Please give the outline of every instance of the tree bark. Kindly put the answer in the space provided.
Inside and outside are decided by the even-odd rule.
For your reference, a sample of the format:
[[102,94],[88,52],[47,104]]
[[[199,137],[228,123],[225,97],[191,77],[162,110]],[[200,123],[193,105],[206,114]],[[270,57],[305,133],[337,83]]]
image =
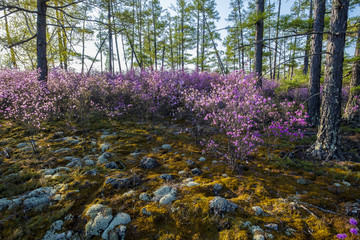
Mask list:
[[[281,0],[279,0],[278,11],[277,17],[276,32],[275,48],[274,55],[275,53],[274,58],[274,68],[273,77],[271,78],[275,79],[276,77],[276,72],[277,60],[278,42],[278,38],[277,40],[279,33],[280,18],[281,4]],[[278,76],[277,78],[279,78]],[[279,74],[278,75],[279,77]]]
[[[320,87],[321,69],[322,49],[323,33],[317,34],[312,34],[311,51],[311,55],[309,77],[309,99],[307,107],[309,116],[308,121],[310,125],[315,126],[319,125],[320,115]],[[315,0],[315,8],[314,15],[313,32],[323,32],[324,28],[325,4],[326,1],[322,0]]]
[[264,13],[264,0],[257,0],[256,7],[257,16],[257,20],[255,26],[256,27],[255,38],[256,45],[255,46],[255,61],[254,66],[255,66],[254,70],[258,75],[257,85],[260,87],[262,86],[262,64],[263,46],[263,42],[264,23],[262,14]]
[[46,36],[46,18],[47,6],[46,4],[47,0],[37,0],[37,68],[40,69],[40,73],[39,80],[42,81],[46,82],[47,80],[48,73],[47,58],[47,54],[46,47],[47,49]]
[[[5,9],[4,11],[5,23],[5,28],[6,32],[7,42],[9,46],[12,45],[11,40],[9,28],[7,17],[7,13]],[[10,49],[11,59],[11,63],[13,68],[16,68],[17,67],[15,55],[15,52],[12,46]]]
[[327,52],[325,68],[324,86],[321,109],[321,119],[316,141],[311,150],[311,154],[318,159],[343,159],[341,148],[340,124],[341,118],[341,99],[343,71],[344,52],[345,46],[345,33],[347,26],[349,0],[333,0],[330,23],[331,27],[327,47]]
[[113,61],[112,60],[113,56],[113,52],[112,35],[112,29],[111,12],[111,0],[109,0],[108,3],[108,35],[109,53],[109,71],[112,75],[113,71],[113,67],[112,65]]
[[353,64],[352,69],[352,73],[350,85],[350,90],[348,102],[347,102],[344,116],[344,120],[350,123],[354,123],[358,125],[359,125],[360,121],[360,112],[359,110],[355,111],[353,110],[355,107],[359,105],[360,87],[360,26],[359,26],[357,39],[357,43],[355,51],[355,61]]
[[[309,60],[309,56],[310,40],[310,35],[308,35],[306,40],[305,53],[303,70],[303,74],[306,75],[307,75],[308,71]],[[313,14],[312,15],[313,9],[312,4],[313,6],[313,1],[311,0],[310,2],[309,19],[310,20],[312,20]]]

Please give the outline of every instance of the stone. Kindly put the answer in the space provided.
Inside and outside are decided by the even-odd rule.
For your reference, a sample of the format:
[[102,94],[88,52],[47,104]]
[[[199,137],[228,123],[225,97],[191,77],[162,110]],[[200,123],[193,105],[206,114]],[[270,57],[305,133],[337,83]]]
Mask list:
[[194,165],[195,163],[195,162],[189,159],[185,161],[187,162],[186,163],[190,166]]
[[337,183],[332,184],[336,187],[340,187],[342,186],[338,183]]
[[54,133],[53,138],[58,138],[63,137],[64,133],[63,131],[59,131],[59,132]]
[[291,228],[287,228],[285,232],[286,235],[288,236],[295,235],[296,231],[296,230]]
[[140,166],[145,169],[153,169],[160,166],[160,165],[155,159],[151,158],[148,158],[146,157],[142,159],[140,163]]
[[189,187],[199,186],[200,184],[196,182],[192,181],[188,182],[186,186]]
[[171,145],[169,144],[164,144],[163,146],[162,144],[162,149],[169,150],[171,149]]
[[90,159],[86,160],[85,160],[84,164],[88,166],[92,166],[95,165],[95,161],[94,161]]
[[253,212],[254,210],[255,215],[259,216],[260,215],[264,214],[264,212],[262,208],[258,206],[253,206],[255,207],[252,207]]
[[61,148],[53,151],[55,153],[60,153],[72,151],[71,150],[70,148]]
[[154,190],[154,196],[152,200],[154,201],[158,201],[161,204],[168,205],[170,204],[178,198],[176,198],[177,190],[176,188],[173,188],[167,185],[164,185],[156,190],[155,192]]
[[160,175],[160,178],[164,180],[172,180],[173,178],[173,176],[169,174],[164,174]]
[[41,205],[50,203],[51,198],[56,192],[56,190],[54,188],[50,187],[43,187],[41,188],[35,189],[25,196],[25,200],[23,202],[25,209],[30,209],[38,206]]
[[21,143],[17,144],[17,148],[24,148],[28,146],[29,144],[26,142]]
[[150,201],[150,198],[148,194],[146,193],[142,193],[139,195],[139,199],[143,201]]
[[160,199],[159,202],[162,205],[169,205],[174,201],[178,199],[173,195],[169,193],[170,194],[167,194]]
[[59,172],[62,171],[69,171],[70,169],[66,167],[57,167],[59,168],[51,169],[45,169],[44,172],[45,175],[54,175],[54,174]]
[[206,161],[206,158],[205,157],[201,157],[200,156],[199,161],[202,162]]
[[120,240],[124,240],[125,239],[126,227],[126,226],[121,225],[119,229],[118,233]]
[[130,196],[134,194],[136,192],[133,190],[131,190],[126,192],[122,195],[125,196]]
[[252,225],[251,230],[253,234],[253,240],[265,240],[265,232],[258,226],[253,226]]
[[186,171],[184,170],[182,170],[177,173],[180,175],[185,175],[186,173]]
[[214,160],[212,162],[213,166],[214,165],[218,163],[218,161]]
[[346,181],[342,181],[342,184],[346,186],[347,187],[351,187],[351,184],[350,183]]
[[82,160],[79,158],[72,158],[70,162],[71,163],[66,164],[66,167],[81,167],[82,165]]
[[95,176],[99,173],[98,172],[96,169],[91,169],[93,170],[90,170],[84,173],[90,175]]
[[307,185],[309,182],[305,179],[301,178],[297,180],[297,183],[304,185]]
[[109,169],[119,169],[119,168],[115,162],[109,162],[105,164],[105,167]]
[[72,138],[68,138],[67,140],[66,138],[66,142],[70,144],[76,145],[82,142],[80,141],[82,140]]
[[240,208],[236,204],[229,201],[224,198],[217,196],[211,200],[209,205],[210,207],[210,211],[216,214],[221,214],[230,212],[234,211],[238,208]]
[[197,168],[195,168],[191,170],[191,173],[196,176],[198,176],[202,174],[203,172],[203,171]]
[[146,216],[150,216],[151,214],[152,213],[148,211],[146,207],[145,207],[141,209],[141,214]]
[[124,213],[118,213],[113,219],[105,230],[101,236],[104,239],[108,239],[108,235],[109,231],[113,230],[116,226],[123,225],[125,225],[131,222],[131,218],[128,214]]
[[0,198],[0,211],[5,208],[6,208],[10,205],[11,201],[6,198],[2,198],[1,200]]
[[100,236],[100,235],[109,225],[113,218],[112,213],[112,209],[108,207],[101,204],[95,204],[91,206],[88,209],[85,214],[86,216],[90,217],[90,219],[87,223],[85,227],[85,233],[87,237],[96,236]]
[[108,160],[111,156],[111,154],[107,153],[103,153],[102,155],[98,157],[97,163],[99,164],[103,164],[107,162],[108,162]]
[[110,149],[111,145],[108,143],[103,143],[105,144],[101,144],[100,148],[102,152],[105,152]]
[[228,178],[229,177],[226,173],[221,175],[223,176],[221,177]]
[[268,223],[270,224],[265,224],[264,227],[277,231],[278,231],[278,224],[272,223]]
[[43,238],[43,240],[56,240],[69,239],[70,235],[69,238],[66,233],[56,233],[56,231],[60,231],[63,225],[64,224],[62,220],[57,220],[59,221],[54,222],[49,230],[48,230]]
[[221,191],[223,188],[221,184],[215,183],[215,185],[213,187],[213,191],[215,195],[218,195]]
[[123,178],[119,179],[120,178],[114,178],[110,177],[106,179],[105,184],[110,184],[116,189],[120,189],[129,188],[137,186],[141,183],[141,179],[139,176],[135,175],[132,176],[127,178]]

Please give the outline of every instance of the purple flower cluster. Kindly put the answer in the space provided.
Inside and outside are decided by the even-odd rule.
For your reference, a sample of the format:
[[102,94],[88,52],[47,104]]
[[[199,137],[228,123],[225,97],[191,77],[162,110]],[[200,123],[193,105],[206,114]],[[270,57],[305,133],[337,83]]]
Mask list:
[[[184,89],[185,105],[189,111],[193,111],[194,115],[199,117],[195,121],[205,120],[220,132],[227,136],[228,146],[228,153],[227,157],[231,160],[239,158],[243,159],[249,154],[255,150],[264,143],[264,138],[269,137],[277,137],[288,136],[292,139],[304,136],[299,127],[306,124],[306,113],[303,105],[296,109],[295,102],[286,101],[278,104],[270,97],[265,97],[261,90],[259,90],[256,84],[256,79],[253,74],[247,75],[241,71],[221,77],[221,81],[211,83],[211,91],[201,91],[197,89]],[[212,139],[206,144],[211,150],[220,145]]]
[[[359,234],[358,232],[358,228],[356,228],[354,227],[358,224],[357,220],[354,219],[354,218],[350,218],[352,219],[349,219],[349,223],[353,226],[350,230],[350,233],[355,236]],[[338,234],[335,236],[339,239],[345,239],[347,238],[347,234],[341,233],[343,234]]]

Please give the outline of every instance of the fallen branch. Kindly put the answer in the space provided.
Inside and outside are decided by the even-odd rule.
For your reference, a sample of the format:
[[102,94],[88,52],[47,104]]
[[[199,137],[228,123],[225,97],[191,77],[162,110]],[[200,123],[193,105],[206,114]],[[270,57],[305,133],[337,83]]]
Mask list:
[[328,210],[325,209],[311,204],[304,202],[303,202],[296,200],[292,200],[295,202],[301,205],[302,204],[315,208],[324,212],[329,213],[336,215],[340,215],[341,214]]

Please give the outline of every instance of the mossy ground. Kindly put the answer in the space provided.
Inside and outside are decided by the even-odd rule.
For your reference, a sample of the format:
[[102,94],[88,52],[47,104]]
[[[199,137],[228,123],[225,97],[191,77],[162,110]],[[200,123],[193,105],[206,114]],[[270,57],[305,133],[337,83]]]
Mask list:
[[[85,125],[62,121],[48,123],[34,135],[40,153],[24,152],[15,146],[30,139],[27,129],[5,120],[0,120],[0,148],[7,147],[12,149],[11,158],[1,157],[0,172],[0,198],[7,198],[24,194],[43,186],[55,186],[59,184],[67,184],[65,188],[59,190],[63,197],[60,201],[39,209],[26,210],[21,208],[0,210],[0,239],[41,239],[53,222],[71,214],[73,218],[66,221],[64,227],[82,235],[85,228],[86,219],[83,213],[89,205],[99,203],[109,206],[116,212],[127,212],[132,218],[126,233],[126,239],[224,239],[252,239],[252,233],[242,225],[247,221],[264,229],[266,223],[276,223],[279,227],[278,231],[267,231],[274,235],[274,239],[334,239],[337,233],[348,232],[348,217],[344,205],[350,202],[354,203],[360,200],[360,164],[355,161],[332,162],[321,163],[312,161],[306,157],[305,148],[314,140],[314,136],[308,136],[299,142],[290,143],[286,140],[279,140],[269,153],[267,148],[261,148],[246,162],[241,162],[244,170],[235,173],[220,157],[202,154],[203,147],[194,144],[194,139],[185,131],[173,134],[186,127],[179,123],[175,126],[173,122],[147,123],[128,120],[116,121],[105,119],[97,119]],[[93,153],[91,143],[94,138],[97,143],[97,153],[102,142],[110,142],[116,160],[120,161],[125,165],[125,169],[107,169],[103,166],[72,168],[57,179],[45,178],[41,170],[63,166],[69,162],[62,158],[70,155],[82,158]],[[188,177],[193,177],[199,186],[178,188],[178,199],[170,206],[161,206],[157,203],[140,201],[139,194],[145,192],[150,194],[159,187],[166,183],[170,185],[179,183]],[[241,206],[235,212],[219,216],[209,213],[209,202],[214,197],[213,186],[216,182],[224,186],[220,195]],[[116,190],[104,184],[106,177],[115,175],[130,176],[135,173],[142,176],[142,184],[133,188],[134,194],[127,196],[123,194],[131,189]],[[342,129],[346,136],[344,140],[353,144],[346,150],[354,155],[359,153],[358,143],[360,139],[359,129],[348,127]],[[62,130],[65,136],[81,136],[82,144],[74,145],[68,143],[51,141],[53,134]],[[139,160],[145,156],[155,158],[162,166],[154,170],[145,170],[140,167]],[[259,206],[270,214],[257,216],[252,211],[251,206]],[[201,176],[192,176],[190,170],[195,167],[202,169],[206,168]],[[101,140],[100,136],[105,129],[118,134]],[[165,173],[172,174],[175,179],[168,182],[163,180],[158,176]],[[71,148],[71,152],[54,154],[52,150],[67,147]],[[83,174],[94,167],[100,174],[95,176]],[[135,159],[129,154],[137,150],[144,151]],[[289,236],[284,233],[290,227],[297,232]],[[152,215],[148,216],[143,215],[140,210],[145,207]],[[171,144],[171,151],[159,148],[164,144]],[[190,167],[186,162],[187,158],[193,160],[196,164]],[[297,183],[298,179],[306,179],[307,184]],[[206,158],[205,162],[197,161],[202,155]],[[351,187],[343,186],[343,181],[350,183]],[[187,171],[185,175],[178,175],[183,170]],[[336,187],[333,183],[340,183],[342,187]],[[339,215],[324,211],[324,209],[340,214]],[[292,207],[291,202],[297,202],[296,207]],[[214,159],[219,163],[213,164]]]

